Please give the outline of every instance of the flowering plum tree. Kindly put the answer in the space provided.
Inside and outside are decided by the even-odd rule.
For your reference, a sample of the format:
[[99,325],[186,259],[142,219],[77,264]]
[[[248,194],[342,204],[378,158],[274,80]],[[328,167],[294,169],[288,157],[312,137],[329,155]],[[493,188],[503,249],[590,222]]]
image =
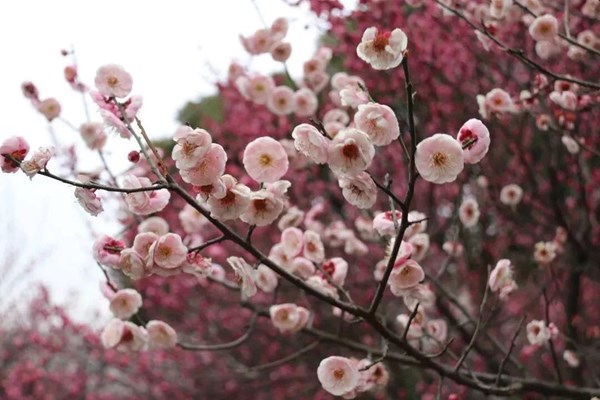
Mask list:
[[[203,395],[242,398],[323,398],[330,395],[346,398],[481,398],[486,395],[528,398],[589,398],[600,396],[598,282],[600,140],[595,134],[600,96],[598,21],[600,14],[598,1],[510,0],[359,1],[355,9],[344,14],[338,1],[300,0],[330,24],[322,45],[304,65],[301,80],[290,77],[286,64],[294,49],[286,40],[288,22],[282,18],[240,40],[248,53],[259,58],[268,53],[286,74],[270,76],[231,63],[227,82],[218,84],[219,117],[185,118],[168,145],[150,142],[140,117],[141,97],[132,94],[134,78],[121,66],[109,64],[99,67],[92,89],[79,80],[75,65],[65,69],[67,81],[97,104],[103,122],[83,122],[79,131],[88,148],[99,152],[106,168],[99,176],[61,176],[50,171],[54,149],[41,149],[30,156],[26,138],[12,137],[0,146],[2,171],[50,178],[75,187],[75,197],[90,216],[101,214],[105,197],[117,195],[122,204],[122,234],[97,238],[92,253],[107,277],[102,289],[114,318],[99,335],[102,346],[136,364],[144,354],[177,370],[182,379],[170,377],[163,366],[136,365],[120,373],[145,383],[126,395],[143,393],[180,398]],[[139,147],[128,156],[134,166],[119,175],[113,174],[101,152],[106,140],[131,140]],[[25,83],[22,92],[50,122],[61,113],[57,100],[40,100],[35,84]],[[108,138],[104,129],[113,130],[122,138]]]

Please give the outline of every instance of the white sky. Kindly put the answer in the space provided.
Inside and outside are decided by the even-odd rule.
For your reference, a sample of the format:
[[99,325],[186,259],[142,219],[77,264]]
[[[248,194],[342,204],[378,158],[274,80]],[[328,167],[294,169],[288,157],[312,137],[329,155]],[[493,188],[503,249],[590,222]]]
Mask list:
[[[177,111],[188,101],[213,92],[216,70],[222,78],[232,59],[250,64],[253,70],[278,70],[279,66],[266,55],[252,61],[245,55],[237,37],[240,33],[248,35],[263,26],[250,0],[208,0],[156,2],[136,0],[20,0],[11,2],[0,13],[0,51],[3,60],[0,77],[0,141],[15,134],[27,137],[32,149],[51,144],[46,121],[21,94],[20,86],[23,81],[33,81],[39,89],[41,98],[54,97],[62,103],[62,116],[77,126],[85,120],[81,99],[63,79],[62,70],[69,60],[61,56],[59,50],[75,46],[81,79],[91,84],[97,67],[107,63],[122,64],[134,77],[133,93],[144,96],[144,105],[139,115],[152,137],[163,137],[175,131]],[[97,287],[102,277],[90,254],[94,233],[116,233],[109,219],[91,217],[80,209],[73,195],[73,189],[40,176],[30,181],[21,173],[12,175],[0,174],[0,264],[7,248],[17,246],[22,261],[16,262],[16,270],[23,269],[26,261],[34,261],[34,270],[28,277],[26,284],[0,286],[5,305],[7,295],[18,299],[24,291],[31,292],[31,281],[38,280],[50,284],[54,300],[65,303],[73,291],[84,294],[76,306],[77,317],[90,318],[89,310],[106,308]],[[280,0],[255,0],[269,25],[276,17],[285,16],[290,20],[289,40],[294,46],[290,63],[293,76],[299,76],[302,62],[313,53],[318,32],[317,23],[306,11],[287,6]],[[56,120],[53,125],[61,144],[79,143],[83,169],[99,165],[97,155],[84,148],[78,135]],[[106,151],[121,161],[134,144],[112,136]]]

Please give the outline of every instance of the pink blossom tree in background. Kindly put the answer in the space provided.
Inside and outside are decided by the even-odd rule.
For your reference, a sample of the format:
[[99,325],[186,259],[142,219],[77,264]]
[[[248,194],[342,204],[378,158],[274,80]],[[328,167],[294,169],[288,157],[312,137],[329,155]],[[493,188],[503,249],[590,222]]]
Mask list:
[[[50,306],[44,291],[32,301],[27,323],[2,326],[0,397],[7,398],[238,398],[242,399],[371,398],[475,399],[489,397],[590,399],[600,395],[600,361],[599,266],[600,140],[596,134],[599,117],[600,3],[596,0],[387,1],[361,0],[353,11],[341,14],[338,1],[299,0],[330,25],[299,80],[289,75],[286,64],[295,47],[286,41],[288,20],[266,21],[264,28],[239,36],[248,54],[281,62],[283,73],[270,76],[233,62],[216,95],[185,106],[180,115],[182,125],[167,141],[150,142],[141,116],[142,97],[133,90],[135,78],[117,63],[99,66],[94,82],[81,82],[75,64],[65,67],[65,79],[99,110],[102,120],[72,124],[90,149],[99,153],[105,168],[95,176],[78,172],[76,154],[64,148],[36,148],[33,140],[15,136],[0,145],[3,172],[23,173],[35,180],[49,178],[74,187],[75,199],[93,217],[103,212],[106,201],[119,201],[122,231],[98,237],[91,250],[107,280],[101,287],[114,317],[100,332],[72,322],[63,309]],[[101,150],[108,139],[131,147],[128,170],[115,173]],[[50,122],[61,115],[60,102],[40,97],[34,83],[24,83],[23,93]]]

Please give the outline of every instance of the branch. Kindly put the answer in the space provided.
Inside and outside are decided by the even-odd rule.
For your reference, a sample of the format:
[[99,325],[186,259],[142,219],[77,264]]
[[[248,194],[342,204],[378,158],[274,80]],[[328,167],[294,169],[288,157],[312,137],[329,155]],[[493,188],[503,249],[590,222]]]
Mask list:
[[249,339],[251,335],[254,330],[258,316],[258,313],[253,313],[253,314],[246,332],[236,340],[227,343],[212,345],[205,345],[191,344],[183,342],[178,342],[178,346],[186,350],[201,351],[216,351],[227,350],[232,349],[239,346]]

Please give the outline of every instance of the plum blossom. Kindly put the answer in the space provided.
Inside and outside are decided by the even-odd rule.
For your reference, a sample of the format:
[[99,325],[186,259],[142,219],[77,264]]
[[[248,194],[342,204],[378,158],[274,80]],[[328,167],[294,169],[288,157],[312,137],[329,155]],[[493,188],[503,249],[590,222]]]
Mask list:
[[159,320],[151,320],[146,324],[146,328],[148,336],[148,345],[150,349],[167,349],[175,347],[177,343],[177,333],[171,326],[164,322]]
[[329,145],[328,152],[328,163],[331,169],[337,174],[354,176],[368,168],[374,156],[375,152],[374,147],[367,135],[356,129],[350,128],[340,132]]
[[330,140],[318,131],[317,128],[311,125],[303,123],[295,127],[292,132],[292,136],[294,139],[294,145],[297,150],[314,162],[318,164],[326,163],[328,159],[328,149]]
[[449,256],[454,257],[460,257],[462,254],[464,250],[464,246],[459,242],[451,241],[447,241],[443,243],[442,248]]
[[307,279],[315,274],[316,268],[313,262],[303,257],[299,256],[295,257],[291,263],[290,270],[291,273],[303,279]]
[[89,149],[94,150],[99,150],[103,148],[107,140],[107,136],[104,130],[103,124],[98,122],[86,122],[81,125],[79,130],[80,134],[86,145]]
[[303,256],[310,260],[318,263],[323,261],[325,257],[324,248],[320,235],[316,232],[312,230],[306,230],[304,233],[304,239]]
[[193,129],[188,126],[181,126],[176,131],[173,138],[177,143],[173,148],[172,157],[175,162],[178,169],[190,169],[199,163],[202,157],[207,154],[211,147],[212,139],[210,133],[203,129]]
[[416,150],[415,161],[416,167],[419,173],[426,181],[438,184],[453,182],[464,167],[464,157],[461,145],[453,138],[448,134],[437,133],[432,136],[425,139],[418,144]]
[[360,86],[357,84],[350,84],[342,88],[339,92],[339,102],[342,106],[356,108],[360,105],[368,103],[370,100],[370,96],[366,90],[365,86]]
[[579,143],[574,139],[570,136],[566,135],[561,136],[561,141],[565,146],[567,150],[570,154],[575,154],[579,153],[580,149]]
[[309,117],[315,114],[318,107],[318,100],[314,92],[307,88],[301,88],[295,92],[293,97],[294,105],[294,112],[296,116],[301,117]]
[[577,368],[580,364],[580,360],[576,353],[573,351],[569,350],[565,350],[563,353],[563,358],[571,368]]
[[314,276],[309,277],[305,282],[308,286],[321,293],[332,298],[337,299],[339,298],[336,288],[332,285],[325,279],[317,275],[312,275]]
[[400,131],[398,121],[392,109],[388,106],[376,103],[360,104],[358,110],[354,116],[354,121],[356,128],[367,134],[372,143],[377,146],[386,146],[399,137]]
[[324,390],[335,396],[343,395],[355,389],[360,379],[360,374],[357,367],[353,361],[345,357],[337,356],[331,356],[322,360],[317,370],[317,376]]
[[261,75],[249,78],[245,77],[240,77],[235,81],[236,86],[244,98],[248,99],[257,104],[266,104],[269,98],[271,93],[275,87],[275,84],[272,78],[268,76],[259,76]]
[[257,288],[254,277],[254,271],[252,268],[243,258],[231,256],[227,258],[227,262],[233,269],[235,273],[237,281],[241,283],[241,290],[243,298],[248,298],[253,296],[257,293]]
[[292,47],[290,43],[284,42],[277,42],[272,45],[269,51],[272,57],[275,61],[284,62],[290,57],[292,51]]
[[522,199],[523,195],[523,191],[521,187],[516,184],[510,184],[505,186],[501,189],[500,196],[500,200],[503,204],[514,207],[520,203]]
[[548,264],[553,261],[556,257],[556,252],[557,248],[554,242],[539,242],[535,244],[534,258],[537,263],[544,265]]
[[142,295],[134,289],[127,288],[119,290],[111,297],[109,308],[115,317],[124,320],[129,318],[138,312],[142,305]]
[[147,218],[141,222],[138,226],[138,233],[143,233],[150,232],[155,234],[161,236],[169,232],[169,226],[167,221],[161,217],[156,216]]
[[361,42],[357,47],[357,56],[368,63],[376,70],[387,70],[398,66],[403,61],[403,52],[407,49],[408,40],[406,35],[401,29],[396,28],[392,31],[381,31],[374,27],[370,27],[364,31]]
[[408,238],[408,243],[411,244],[413,249],[412,253],[412,257],[415,261],[419,262],[425,257],[430,246],[430,238],[428,234],[424,233],[417,233]]
[[[126,204],[130,211],[138,215],[147,215],[161,211],[165,208],[169,201],[170,197],[170,192],[166,189],[161,189],[157,190],[150,190],[124,194]],[[123,189],[135,189],[148,188],[152,186],[151,181],[145,177],[137,177],[134,175],[127,175],[123,178],[122,185]]]
[[126,352],[130,351],[134,352],[146,349],[148,341],[148,335],[146,329],[138,326],[128,321],[123,321],[119,319],[112,319],[105,327],[100,336],[103,346],[108,349],[115,348],[120,351]]
[[268,98],[267,102],[267,106],[270,111],[279,116],[284,116],[289,114],[293,112],[295,107],[295,102],[294,91],[290,88],[286,86],[279,86],[272,90]]
[[52,156],[54,155],[55,151],[53,147],[40,147],[38,151],[34,152],[31,158],[22,162],[21,167],[24,173],[31,178],[40,171],[46,168],[46,166]]
[[272,293],[278,285],[278,278],[276,273],[265,265],[261,263],[254,272],[254,276],[257,287],[266,293]]
[[251,199],[251,191],[247,186],[240,183],[233,177],[230,175],[224,175],[220,178],[225,186],[225,193],[222,197],[210,196],[207,203],[210,209],[212,217],[224,221],[239,218],[247,210],[250,205]]
[[45,116],[48,121],[51,121],[59,116],[61,111],[61,107],[59,102],[53,98],[49,98],[42,101],[36,105],[37,110],[43,115]]
[[[4,173],[13,173],[19,170],[19,162],[23,161],[29,152],[29,144],[23,137],[17,136],[12,136],[5,140],[0,147],[0,154],[1,160],[0,167]],[[7,157],[4,157],[5,154],[10,156],[17,161],[12,160]]]
[[486,126],[479,119],[470,119],[461,127],[456,138],[463,150],[464,160],[467,163],[474,164],[479,162],[488,153],[490,142],[490,135]]
[[246,146],[243,156],[243,164],[248,174],[253,179],[258,182],[266,182],[270,183],[279,180],[287,172],[289,164],[287,153],[281,143],[270,137],[265,137],[256,138]]
[[547,343],[551,338],[551,332],[544,321],[537,320],[533,320],[527,324],[526,329],[527,334],[527,338],[530,344],[539,346]]
[[102,203],[101,198],[95,194],[95,190],[78,187],[75,190],[74,194],[77,200],[84,210],[92,216],[96,216],[104,211]]
[[280,243],[283,245],[283,250],[286,255],[291,259],[301,254],[304,244],[304,239],[303,232],[299,229],[295,227],[288,227],[282,231]]
[[493,18],[500,19],[504,18],[508,11],[513,5],[513,0],[491,0],[490,5],[490,14]]
[[120,256],[120,251],[126,247],[124,242],[106,235],[104,235],[95,241],[92,248],[94,259],[103,265],[114,268],[118,267]]
[[471,228],[477,225],[480,215],[479,207],[478,203],[476,199],[472,197],[468,197],[463,200],[459,208],[459,218],[462,224],[467,228]]
[[[140,279],[150,274],[150,269],[146,267],[145,255],[146,257],[149,249],[146,249],[144,258],[133,248],[126,248],[121,251],[117,268],[125,275],[134,280]],[[156,239],[156,235],[149,233],[140,235],[153,235]],[[150,241],[148,248],[152,243]]]
[[529,33],[535,41],[546,41],[550,42],[554,41],[557,37],[558,33],[558,20],[553,15],[549,14],[544,14],[546,15],[539,16],[530,24],[529,29]]
[[488,283],[491,291],[495,293],[499,292],[500,299],[504,299],[512,292],[518,288],[513,278],[513,268],[509,259],[500,259],[497,263],[494,269],[491,271]]
[[310,312],[305,308],[292,303],[286,303],[271,306],[269,309],[269,314],[274,327],[280,331],[280,333],[294,333],[299,331],[307,325],[310,317]]
[[180,266],[186,259],[188,251],[187,247],[183,243],[181,238],[178,234],[172,233],[167,233],[156,240],[150,247],[148,251],[148,258],[147,265],[156,264],[158,267],[166,269],[174,269]]
[[371,177],[366,172],[362,172],[354,176],[343,176],[338,179],[338,183],[342,191],[344,198],[351,204],[361,209],[369,209],[375,204],[377,197],[377,188]]
[[96,73],[95,80],[95,86],[102,95],[106,97],[112,97],[123,98],[128,96],[131,91],[133,83],[131,75],[120,66],[115,64],[108,64],[99,68]]
[[225,171],[225,168],[227,160],[227,154],[221,145],[212,143],[209,150],[191,167],[188,169],[180,169],[180,174],[183,180],[196,186],[204,186],[214,184]]
[[410,341],[419,340],[423,335],[423,321],[424,317],[422,312],[418,311],[414,318],[409,325],[410,316],[406,314],[401,314],[396,317],[396,322],[398,326],[400,332],[404,333],[408,326],[407,338]]
[[398,226],[400,226],[400,222],[402,217],[402,213],[397,210],[393,211],[395,212],[389,211],[378,213],[373,220],[373,228],[379,235],[384,236],[396,236],[396,229],[394,221],[394,213]]
[[401,296],[404,290],[410,289],[420,283],[425,277],[423,269],[415,260],[410,259],[403,262],[396,262],[390,276],[388,283],[393,294],[397,296]]
[[[259,226],[265,226],[270,224],[277,219],[283,210],[284,206],[284,199],[283,194],[280,194],[268,189],[263,189],[251,193],[249,204],[245,212],[240,215],[241,220],[249,224]],[[286,191],[290,184],[289,181],[281,181],[280,182],[287,182]]]
[[482,118],[487,119],[494,113],[498,114],[514,112],[516,108],[512,99],[508,93],[504,90],[499,88],[494,88],[484,96],[478,94],[476,98],[479,106],[479,111]]
[[324,262],[321,267],[325,274],[326,278],[329,278],[331,282],[337,285],[341,286],[344,284],[348,271],[348,263],[342,258],[338,257],[334,257]]

